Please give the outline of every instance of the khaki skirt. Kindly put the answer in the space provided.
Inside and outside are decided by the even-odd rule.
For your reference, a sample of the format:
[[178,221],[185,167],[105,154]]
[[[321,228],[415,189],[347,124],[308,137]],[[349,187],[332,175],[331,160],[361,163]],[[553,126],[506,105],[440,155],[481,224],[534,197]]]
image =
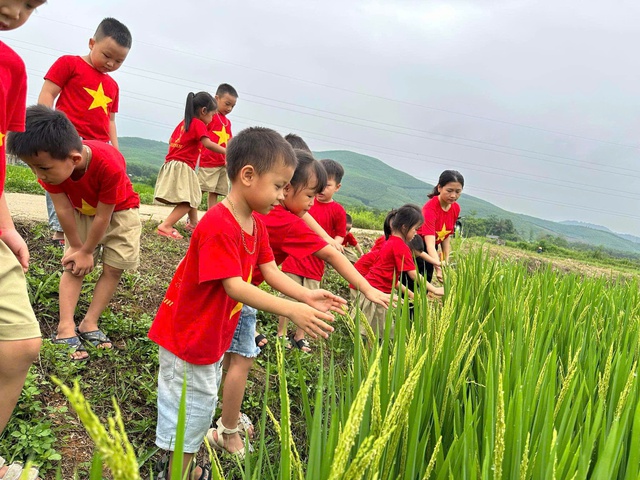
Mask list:
[[154,192],[154,201],[161,204],[176,205],[182,203],[188,203],[193,208],[197,208],[200,204],[202,198],[202,194],[197,175],[191,167],[182,161],[172,160],[163,164],[158,174]]

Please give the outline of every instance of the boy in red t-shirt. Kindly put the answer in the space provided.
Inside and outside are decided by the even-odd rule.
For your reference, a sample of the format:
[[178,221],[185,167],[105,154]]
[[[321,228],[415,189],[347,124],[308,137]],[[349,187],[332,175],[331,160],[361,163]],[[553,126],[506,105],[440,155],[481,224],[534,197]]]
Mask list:
[[[244,130],[231,141],[227,150],[227,168],[232,187],[228,196],[204,215],[195,230],[185,257],[180,263],[149,332],[149,338],[160,346],[158,383],[158,419],[156,443],[159,447],[171,451],[174,447],[183,379],[186,374],[187,388],[187,418],[183,464],[186,468],[199,448],[205,435],[211,444],[224,449],[232,438],[238,438],[237,415],[232,421],[218,420],[216,429],[209,429],[217,401],[217,393],[221,376],[221,358],[231,345],[242,308],[248,305],[280,315],[285,313],[312,336],[320,335],[326,338],[333,328],[324,322],[334,318],[326,312],[330,309],[340,311],[346,301],[324,290],[311,291],[294,283],[277,268],[265,226],[257,213],[266,214],[284,198],[285,188],[294,173],[296,158],[291,148],[282,137],[273,130],[257,127]],[[251,284],[259,276],[276,289],[304,303],[295,303],[269,294]],[[205,467],[195,467],[193,479],[204,473]],[[227,377],[234,384],[230,370]],[[251,331],[249,341],[255,342]]]
[[[9,150],[23,160],[33,170],[42,186],[50,193],[66,237],[65,252],[62,259],[64,270],[60,282],[60,320],[53,343],[66,345],[72,348],[71,360],[86,360],[88,355],[83,343],[99,348],[112,348],[112,342],[98,327],[99,318],[111,299],[124,269],[134,269],[138,266],[141,225],[138,213],[139,201],[127,174],[124,157],[112,146],[100,141],[82,140],[65,114],[42,105],[27,108],[25,133],[11,133],[9,140]],[[83,319],[76,328],[74,314],[81,291],[84,276],[93,271],[101,246],[103,269],[95,288],[91,303]]]
[[[209,210],[218,202],[218,196],[224,196],[228,195],[229,185],[226,166],[225,154],[203,149],[201,154],[198,172],[198,177],[202,192],[208,192],[207,200]],[[224,83],[218,86],[215,96],[217,104],[217,110],[207,128],[210,139],[224,150],[232,137],[231,122],[227,117],[235,107],[238,97],[238,93],[231,85]]]
[[[83,56],[65,55],[56,60],[44,77],[45,81],[38,99],[38,103],[53,108],[63,111],[71,121],[82,139],[109,142],[118,150],[118,142],[115,118],[119,105],[119,87],[109,74],[120,68],[127,56],[132,44],[132,37],[127,27],[114,18],[106,18],[101,21],[94,35],[89,41],[90,52]],[[50,227],[54,232],[53,241],[62,245],[65,238],[60,224],[47,192],[47,205]]]
[[[345,247],[344,252],[345,256],[353,263],[355,264],[359,258],[363,256],[363,251],[360,245],[355,237],[351,231],[353,224],[352,217],[348,214],[346,214],[346,230],[347,234],[344,238],[342,245]],[[353,247],[357,250],[357,255],[353,250],[347,247]]]
[[[24,274],[29,266],[29,253],[27,245],[14,226],[4,193],[4,185],[6,172],[5,143],[8,131],[24,131],[27,82],[25,66],[21,58],[4,43],[0,41],[0,292],[0,375],[0,435],[8,422],[19,397],[30,366],[38,358],[41,342],[40,329],[29,300],[26,281]],[[35,9],[45,3],[44,0],[37,0],[30,2],[11,0],[0,0],[0,20],[5,30],[13,30],[23,25]],[[5,477],[7,467],[0,467],[0,476]]]
[[[336,161],[329,159],[319,160],[327,175],[327,180],[325,188],[315,196],[314,202],[308,212],[322,228],[336,243],[341,245],[346,235],[346,211],[339,203],[333,200],[333,195],[340,189],[342,179],[344,175],[344,168]],[[299,284],[311,289],[319,289],[325,268],[324,261],[313,255],[300,258],[289,256],[282,265],[282,271]],[[304,337],[304,332],[298,328],[291,339],[292,345],[307,353],[311,351],[309,343]],[[283,337],[287,336],[287,317],[279,317],[278,336]]]

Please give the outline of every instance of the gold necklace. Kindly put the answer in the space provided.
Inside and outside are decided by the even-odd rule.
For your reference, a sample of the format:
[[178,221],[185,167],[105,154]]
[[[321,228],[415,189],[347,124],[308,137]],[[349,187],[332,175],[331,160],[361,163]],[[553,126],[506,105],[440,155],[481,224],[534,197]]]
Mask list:
[[226,124],[223,120],[221,115],[217,112],[216,111],[216,116],[217,116],[220,122],[224,127],[228,127],[229,125],[229,121],[227,120]]
[[241,231],[241,236],[244,249],[247,254],[252,255],[254,254],[257,246],[257,240],[256,223],[255,218],[251,215],[253,225],[254,239],[254,243],[253,250],[249,250],[246,242],[244,229],[243,229],[233,203],[228,196],[226,199],[231,206],[233,215],[240,227]]

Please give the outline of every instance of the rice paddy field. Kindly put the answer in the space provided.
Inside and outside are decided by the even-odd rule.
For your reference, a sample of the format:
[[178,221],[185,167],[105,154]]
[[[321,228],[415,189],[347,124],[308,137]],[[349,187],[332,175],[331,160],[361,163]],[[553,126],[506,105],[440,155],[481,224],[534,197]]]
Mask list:
[[[640,402],[638,378],[640,303],[638,277],[595,278],[543,268],[533,270],[523,263],[494,259],[478,248],[459,257],[455,268],[446,272],[446,296],[440,301],[417,294],[411,321],[406,303],[399,301],[387,316],[387,323],[395,322],[395,339],[359,335],[360,315],[341,319],[351,336],[350,351],[342,359],[334,351],[321,352],[329,359],[310,382],[299,359],[287,368],[281,346],[277,344],[275,360],[266,364],[266,383],[255,453],[236,463],[234,479],[636,479],[640,477]],[[114,478],[135,478],[117,475],[120,466],[130,463],[127,472],[137,471],[135,455],[114,455],[107,448],[101,453]],[[215,478],[228,478],[228,462],[210,451]],[[303,424],[303,442],[291,432],[294,416]],[[289,400],[293,392],[300,401],[296,406]]]

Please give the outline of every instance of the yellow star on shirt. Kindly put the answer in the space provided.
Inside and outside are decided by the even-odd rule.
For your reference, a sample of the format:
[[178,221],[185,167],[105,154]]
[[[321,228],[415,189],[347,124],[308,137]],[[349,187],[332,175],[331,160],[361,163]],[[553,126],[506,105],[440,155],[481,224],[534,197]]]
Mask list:
[[227,133],[225,125],[222,125],[222,127],[220,131],[215,131],[211,132],[214,133],[219,137],[218,144],[219,145],[226,145],[230,137],[231,136]]
[[[239,302],[238,302],[234,308],[232,310],[229,319],[233,318],[233,316],[237,313],[242,310],[243,306],[243,303]],[[250,270],[248,278],[246,282],[250,284],[252,280],[253,265],[250,269]]]
[[0,147],[3,146],[3,142],[4,138],[6,135],[1,132],[0,133]]
[[96,91],[86,87],[83,88],[93,97],[93,103],[89,106],[88,110],[101,107],[107,115],[109,113],[107,109],[108,104],[112,102],[112,99],[105,95],[102,83],[101,81]]
[[77,209],[79,212],[85,215],[90,216],[95,216],[96,214],[97,209],[89,204],[83,199],[82,200],[82,208]]
[[443,241],[447,236],[447,235],[451,233],[452,232],[446,229],[446,224],[443,223],[443,226],[441,230],[440,231],[436,231],[436,233],[438,237],[438,241]]

